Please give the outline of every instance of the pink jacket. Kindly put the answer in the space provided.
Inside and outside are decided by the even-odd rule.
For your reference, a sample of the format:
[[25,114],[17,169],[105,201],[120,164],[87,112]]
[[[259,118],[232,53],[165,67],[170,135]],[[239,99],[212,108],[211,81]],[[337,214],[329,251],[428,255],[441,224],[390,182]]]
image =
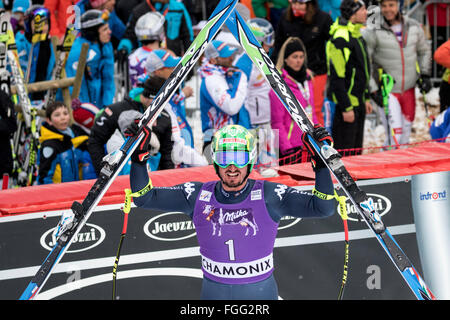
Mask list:
[[[280,153],[284,153],[288,150],[292,148],[298,147],[303,145],[301,138],[302,132],[296,123],[292,119],[290,115],[281,102],[273,90],[271,90],[269,94],[271,105],[271,127],[275,130],[279,130],[279,145]],[[300,103],[306,110],[313,123],[317,123],[317,120],[311,106],[314,106],[314,96],[313,92],[312,81],[308,80],[309,93],[305,88],[305,96],[309,95],[308,104],[305,98],[296,82],[290,77],[289,77],[287,72],[283,68],[282,72],[282,76],[293,93]]]

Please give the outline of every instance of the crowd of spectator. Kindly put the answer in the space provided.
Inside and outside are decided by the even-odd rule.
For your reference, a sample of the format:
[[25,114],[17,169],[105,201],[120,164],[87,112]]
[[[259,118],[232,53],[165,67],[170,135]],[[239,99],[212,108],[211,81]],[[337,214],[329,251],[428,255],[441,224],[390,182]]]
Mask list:
[[[46,112],[39,123],[40,143],[36,183],[41,184],[97,178],[105,155],[119,148],[126,137],[126,131],[146,110],[220,0],[3,0],[0,5],[10,13],[21,67],[27,83],[51,80],[58,57],[50,39],[54,36],[61,45],[68,25],[76,27],[77,35],[65,62],[65,77],[76,77],[83,44],[88,43],[89,49],[79,92],[68,107],[59,91],[55,102],[46,103],[46,91],[30,93],[31,101]],[[384,116],[387,96],[396,99],[401,109],[401,128],[395,132],[400,143],[408,143],[416,107],[416,86],[424,95],[433,87],[430,79],[434,53],[422,22],[402,14],[402,7],[411,4],[398,0],[241,0],[236,8],[277,67],[282,77],[313,123],[324,125],[332,133],[337,149],[362,148],[365,116],[376,111]],[[157,170],[211,164],[210,153],[212,134],[224,125],[235,123],[250,129],[258,139],[258,163],[262,165],[280,159],[281,164],[301,162],[302,145],[301,132],[250,58],[239,46],[228,29],[224,26],[189,76],[199,76],[200,86],[198,96],[203,144],[200,151],[194,144],[193,127],[186,114],[186,100],[194,95],[194,90],[188,85],[182,85],[153,124],[149,170]],[[2,174],[14,175],[16,157],[11,146],[12,137],[17,131],[17,121],[21,121],[14,108],[15,99],[2,93],[0,103],[1,150],[3,159]],[[449,70],[448,57],[448,39],[441,40],[435,61],[442,66],[441,113],[448,105]],[[120,77],[130,84],[125,96],[118,100],[118,81]],[[389,74],[395,81],[387,93],[381,80],[383,74]],[[125,66],[126,71],[118,74],[119,66]],[[129,169],[125,166],[121,174],[127,174]],[[448,3],[438,9],[447,10]]]

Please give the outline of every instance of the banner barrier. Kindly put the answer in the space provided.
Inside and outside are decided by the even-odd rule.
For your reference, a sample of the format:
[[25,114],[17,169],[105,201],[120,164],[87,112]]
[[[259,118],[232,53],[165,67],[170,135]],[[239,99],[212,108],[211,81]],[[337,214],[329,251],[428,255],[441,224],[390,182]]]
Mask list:
[[[181,213],[153,211],[132,207],[128,223],[128,232],[122,250],[117,276],[117,293],[120,299],[196,300],[200,298],[201,278],[201,260],[194,227],[189,217]],[[337,213],[330,218],[309,220],[289,217],[281,220],[273,256],[275,275],[279,288],[279,298],[284,300],[305,299],[337,299],[342,277],[344,258],[344,233],[341,219]],[[112,299],[112,269],[122,227],[123,214],[120,209],[121,205],[118,201],[113,204],[98,206],[86,225],[68,251],[36,299]],[[53,232],[63,211],[59,210],[7,216],[0,219],[0,299],[17,299],[48,253],[54,241]],[[415,298],[384,253],[373,235],[364,222],[359,220],[352,205],[348,202],[350,241],[350,258],[348,279],[344,299],[390,300]],[[415,232],[415,228],[411,204],[411,176],[362,181],[357,184],[372,197],[384,222],[418,270],[422,273]],[[311,191],[312,185],[298,187],[302,191]]]

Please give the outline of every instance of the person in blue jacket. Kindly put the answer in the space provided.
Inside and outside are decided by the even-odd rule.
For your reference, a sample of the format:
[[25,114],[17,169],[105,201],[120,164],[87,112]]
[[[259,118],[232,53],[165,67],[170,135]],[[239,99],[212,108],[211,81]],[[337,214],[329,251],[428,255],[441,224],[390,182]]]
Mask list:
[[330,15],[333,21],[335,21],[340,15],[340,9],[341,1],[343,0],[318,0],[319,8]]
[[247,96],[248,79],[245,73],[233,66],[233,62],[236,49],[219,40],[213,40],[210,45],[206,48],[204,55],[206,59],[205,63],[198,70],[201,77],[200,96],[200,107],[204,145],[203,143],[203,153],[210,159],[209,145],[210,145],[214,132],[226,125],[233,124],[238,124],[246,128],[251,128],[250,119],[248,111],[244,108],[244,102]]
[[108,23],[110,29],[113,37],[120,41],[124,34],[126,27],[122,21],[117,15],[114,8],[116,1],[114,0],[79,0],[76,4],[80,9],[79,15],[84,14],[87,10],[96,9],[102,11],[107,10],[109,14],[109,18]]
[[66,65],[66,77],[75,77],[82,46],[84,42],[89,44],[89,48],[85,70],[79,95],[79,99],[82,103],[87,102],[94,104],[101,109],[105,106],[112,104],[115,93],[114,72],[114,52],[113,47],[110,41],[111,37],[111,31],[108,24],[108,14],[104,11],[92,9],[85,12],[81,17],[81,36],[76,39],[71,49]]
[[[52,76],[52,72],[55,64],[55,54],[49,37],[50,23],[50,14],[48,9],[41,5],[33,5],[26,10],[24,18],[25,30],[21,30],[17,32],[15,37],[18,55],[20,64],[25,77],[25,82],[30,83],[41,81],[50,80]],[[30,100],[43,100],[46,93],[45,91],[30,93]]]
[[439,139],[438,142],[450,142],[450,108],[447,108],[437,116],[430,127],[429,131],[432,139]]
[[89,137],[80,127],[74,124],[70,126],[70,110],[61,101],[56,101],[49,104],[46,109],[46,117],[40,129],[40,139],[41,147],[39,151],[39,164],[38,183],[41,184],[68,182],[95,178],[95,174],[89,154],[87,150],[87,141]]

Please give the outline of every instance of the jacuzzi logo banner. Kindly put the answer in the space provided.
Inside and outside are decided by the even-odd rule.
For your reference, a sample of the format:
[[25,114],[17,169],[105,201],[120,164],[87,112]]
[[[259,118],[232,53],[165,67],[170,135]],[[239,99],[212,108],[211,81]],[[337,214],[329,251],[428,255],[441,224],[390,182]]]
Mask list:
[[[375,208],[377,211],[380,217],[381,217],[386,214],[391,210],[392,204],[390,200],[386,197],[382,195],[378,194],[371,193],[367,193],[367,196],[372,198]],[[361,221],[361,219],[358,214],[354,205],[347,198],[347,202],[346,204],[347,206],[348,220],[355,221]],[[339,212],[339,204],[337,207],[337,212]]]
[[[77,235],[73,240],[71,245],[67,252],[68,253],[72,253],[85,251],[93,248],[97,246],[104,241],[106,234],[105,230],[99,226],[91,223],[87,223],[80,231]],[[54,227],[44,233],[41,237],[40,242],[42,246],[46,249],[50,251],[56,243],[55,233],[56,227]]]
[[[186,215],[180,212],[169,212],[157,215],[147,221],[143,228],[144,233],[150,238],[161,241],[177,241],[187,239],[195,236],[196,234],[194,225],[191,219]],[[301,219],[293,217],[283,217],[279,225],[279,230],[288,228],[298,223]]]

